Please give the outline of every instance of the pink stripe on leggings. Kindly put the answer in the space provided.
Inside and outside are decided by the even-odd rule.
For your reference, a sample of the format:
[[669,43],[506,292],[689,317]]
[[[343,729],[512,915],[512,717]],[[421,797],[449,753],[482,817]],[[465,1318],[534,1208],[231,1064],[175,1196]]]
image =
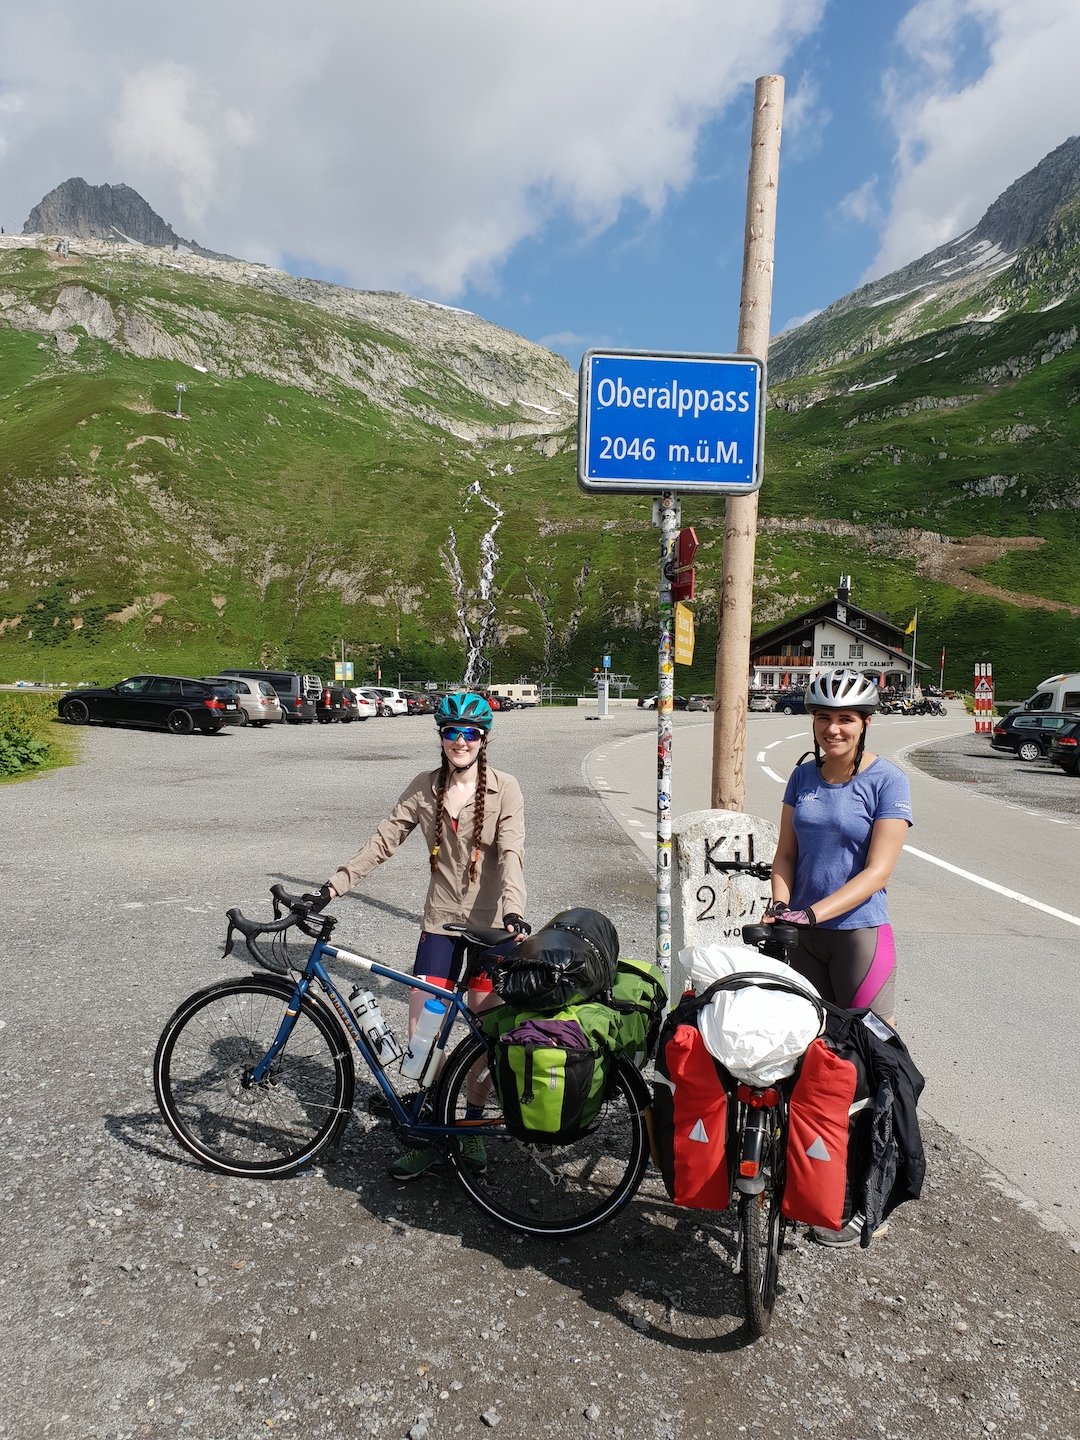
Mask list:
[[891,925],[885,924],[878,927],[875,951],[869,970],[859,986],[850,1003],[852,1009],[869,1008],[895,967],[895,940]]

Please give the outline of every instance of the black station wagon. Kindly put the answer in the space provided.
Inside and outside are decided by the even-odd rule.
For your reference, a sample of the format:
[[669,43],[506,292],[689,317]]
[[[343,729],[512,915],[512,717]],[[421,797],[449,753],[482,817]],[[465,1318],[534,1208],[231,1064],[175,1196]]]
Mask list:
[[160,727],[176,734],[190,734],[197,728],[204,734],[217,733],[227,724],[241,724],[240,712],[235,693],[230,687],[192,678],[155,675],[136,675],[107,688],[84,688],[64,694],[58,701],[58,712],[61,719],[74,724],[97,723]]

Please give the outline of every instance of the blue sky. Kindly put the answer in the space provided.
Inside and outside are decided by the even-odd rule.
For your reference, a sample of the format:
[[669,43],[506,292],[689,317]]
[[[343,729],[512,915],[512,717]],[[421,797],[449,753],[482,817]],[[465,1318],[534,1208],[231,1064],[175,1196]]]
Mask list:
[[80,8],[58,0],[0,10],[0,223],[17,231],[41,195],[68,176],[133,185],[178,232],[214,249],[366,289],[396,289],[465,307],[577,360],[586,346],[726,352],[735,346],[753,79],[780,72],[786,81],[773,316],[773,332],[965,230],[1006,186],[1080,127],[1080,91],[1073,72],[1080,49],[1080,0],[755,0],[550,0],[541,8],[516,0],[349,0],[188,0],[182,13],[158,0],[101,0]]

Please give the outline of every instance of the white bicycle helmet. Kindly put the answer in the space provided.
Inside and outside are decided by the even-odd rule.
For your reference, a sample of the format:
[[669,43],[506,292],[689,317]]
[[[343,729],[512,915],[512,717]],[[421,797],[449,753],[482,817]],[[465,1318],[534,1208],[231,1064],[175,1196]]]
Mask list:
[[850,710],[870,716],[878,707],[879,689],[875,682],[849,669],[839,669],[816,676],[807,689],[805,697],[805,709],[810,712],[823,709]]

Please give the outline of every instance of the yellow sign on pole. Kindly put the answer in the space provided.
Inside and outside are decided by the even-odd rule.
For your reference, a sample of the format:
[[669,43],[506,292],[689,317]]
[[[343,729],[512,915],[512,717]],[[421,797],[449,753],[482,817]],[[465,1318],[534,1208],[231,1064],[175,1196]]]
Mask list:
[[695,636],[693,612],[681,602],[675,604],[675,636],[674,657],[675,663],[688,665],[693,663]]

